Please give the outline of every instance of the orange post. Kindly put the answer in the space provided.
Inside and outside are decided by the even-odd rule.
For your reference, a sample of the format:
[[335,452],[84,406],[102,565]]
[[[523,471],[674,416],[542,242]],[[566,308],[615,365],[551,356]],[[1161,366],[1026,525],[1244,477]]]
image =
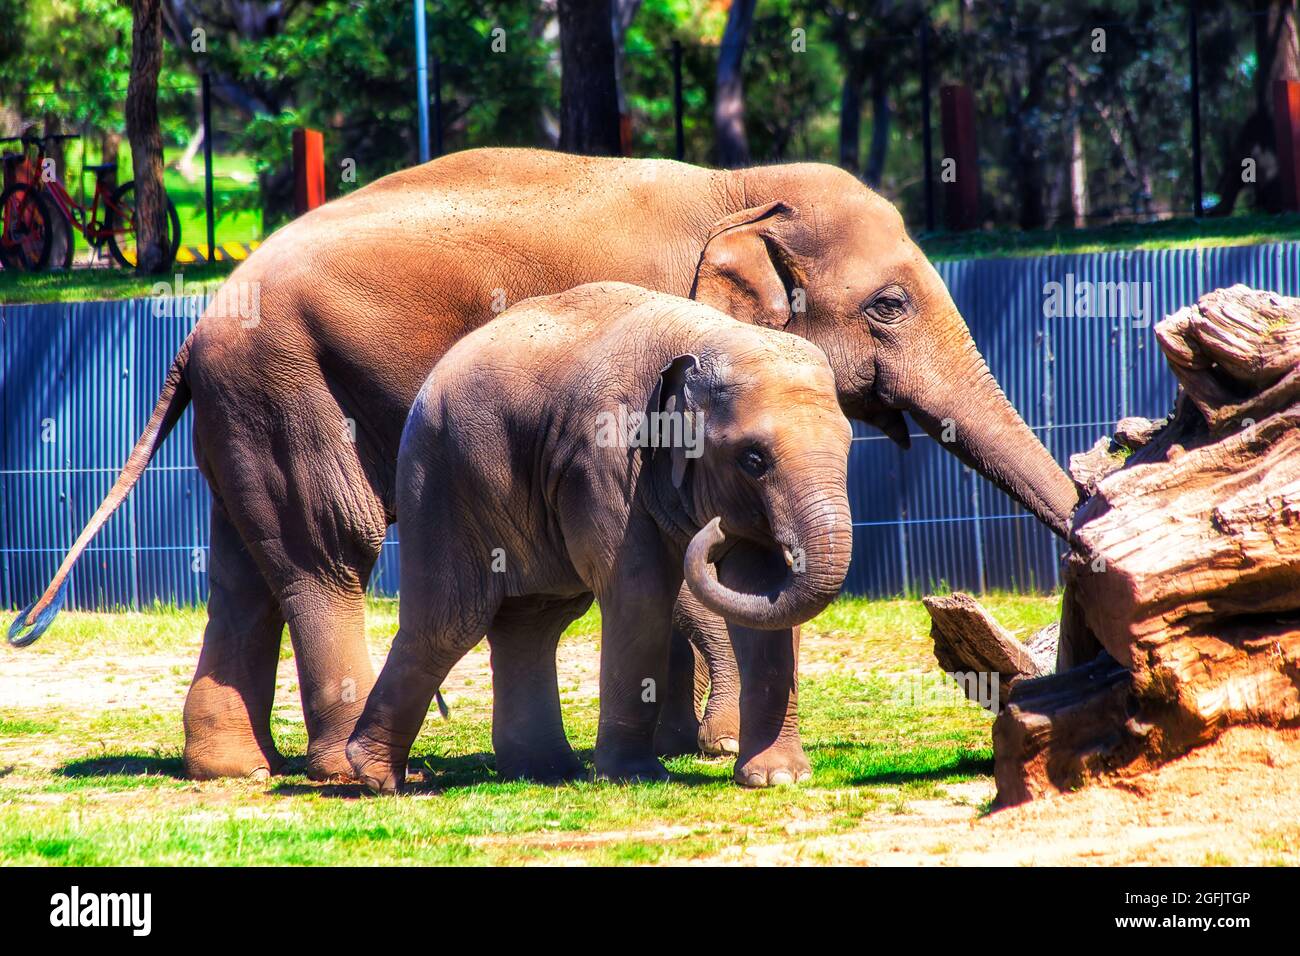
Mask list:
[[975,113],[973,95],[969,87],[958,85],[946,85],[941,88],[941,125],[944,154],[940,174],[944,195],[944,213],[945,227],[950,230],[959,231],[976,228],[980,225],[978,152],[975,131]]
[[1300,82],[1279,80],[1273,83],[1274,107],[1274,120],[1283,203],[1286,209],[1293,211],[1300,209]]
[[325,190],[323,136],[319,131],[304,128],[294,130],[292,136],[295,185],[295,213],[301,215],[325,202]]

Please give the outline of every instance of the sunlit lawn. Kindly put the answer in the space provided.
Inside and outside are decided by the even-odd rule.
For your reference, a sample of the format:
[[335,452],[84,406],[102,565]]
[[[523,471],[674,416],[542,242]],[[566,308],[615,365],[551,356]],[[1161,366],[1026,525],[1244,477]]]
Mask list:
[[[8,707],[0,692],[0,862],[70,864],[321,864],[590,862],[653,863],[709,857],[725,849],[788,838],[794,825],[801,837],[869,828],[872,815],[906,813],[914,801],[952,799],[944,785],[989,778],[989,714],[963,701],[900,705],[895,683],[902,675],[937,669],[929,653],[928,620],[918,600],[841,600],[805,629],[801,707],[804,741],[815,771],[812,783],[766,791],[745,791],[730,783],[731,762],[688,757],[669,761],[672,783],[629,786],[587,781],[560,787],[500,782],[492,764],[488,681],[453,694],[452,720],[430,718],[412,756],[413,792],[398,799],[373,799],[348,786],[320,787],[301,775],[305,739],[296,702],[277,704],[273,728],[292,771],[267,783],[236,781],[193,783],[181,778],[182,731],[179,709],[126,704],[108,709],[81,708],[68,699],[25,709]],[[43,641],[26,650],[0,650],[0,687],[9,655],[36,655],[58,668],[95,667],[126,679],[134,662],[174,661],[168,678],[181,687],[188,679],[203,623],[202,609],[158,609],[142,613],[103,614],[65,613]],[[1026,634],[1056,617],[1058,598],[991,596],[984,602],[1005,624]],[[596,729],[597,701],[562,682],[566,726],[576,750],[589,762]],[[395,602],[376,599],[367,618],[372,650],[381,655],[395,626]],[[600,619],[594,610],[572,627],[561,654],[595,656]]]

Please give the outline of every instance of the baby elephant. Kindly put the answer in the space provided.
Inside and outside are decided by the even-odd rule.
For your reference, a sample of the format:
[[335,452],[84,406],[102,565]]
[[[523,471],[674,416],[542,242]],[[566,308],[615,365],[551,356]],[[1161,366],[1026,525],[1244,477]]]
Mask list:
[[396,474],[401,556],[399,632],[346,751],[358,777],[376,791],[396,792],[404,783],[408,754],[436,692],[450,668],[487,633],[494,677],[493,746],[502,776],[546,780],[569,779],[585,772],[564,737],[555,666],[556,645],[564,628],[598,599],[602,613],[600,715],[594,762],[597,775],[620,780],[667,779],[651,743],[658,715],[657,690],[666,681],[672,608],[684,578],[699,601],[728,620],[734,641],[768,642],[824,609],[842,586],[850,557],[852,531],[845,485],[851,429],[838,406],[831,367],[818,348],[788,333],[742,324],[705,305],[621,283],[598,283],[522,302],[457,343],[435,367],[414,402],[401,441]]

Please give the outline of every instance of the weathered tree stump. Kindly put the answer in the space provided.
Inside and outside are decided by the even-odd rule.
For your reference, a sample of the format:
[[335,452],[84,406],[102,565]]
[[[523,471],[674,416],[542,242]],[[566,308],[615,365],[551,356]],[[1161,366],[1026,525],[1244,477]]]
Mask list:
[[1155,334],[1181,385],[1173,415],[1163,422],[1124,421],[1116,435],[1071,461],[1071,472],[1088,496],[1076,511],[1065,569],[1066,602],[1056,675],[1017,681],[993,729],[999,805],[1013,804],[1048,792],[1072,789],[1098,776],[1134,774],[1210,741],[1230,725],[1294,726],[1300,723],[1300,301],[1236,286],[1214,292],[1156,325]]

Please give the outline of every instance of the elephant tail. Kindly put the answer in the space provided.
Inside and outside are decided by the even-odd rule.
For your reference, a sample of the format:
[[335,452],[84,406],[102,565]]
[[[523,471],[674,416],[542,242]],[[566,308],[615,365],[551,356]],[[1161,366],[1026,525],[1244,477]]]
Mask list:
[[8,630],[7,639],[12,646],[21,647],[34,643],[49,627],[65,601],[70,570],[97,532],[130,492],[143,473],[151,458],[168,435],[191,400],[191,392],[185,376],[193,336],[193,332],[182,346],[170,368],[148,423],[135,445],[111,489],[64,558],[55,576],[39,599],[20,611]]
[[435,697],[438,709],[441,716],[445,721],[450,719],[450,711],[440,688],[435,692]]

